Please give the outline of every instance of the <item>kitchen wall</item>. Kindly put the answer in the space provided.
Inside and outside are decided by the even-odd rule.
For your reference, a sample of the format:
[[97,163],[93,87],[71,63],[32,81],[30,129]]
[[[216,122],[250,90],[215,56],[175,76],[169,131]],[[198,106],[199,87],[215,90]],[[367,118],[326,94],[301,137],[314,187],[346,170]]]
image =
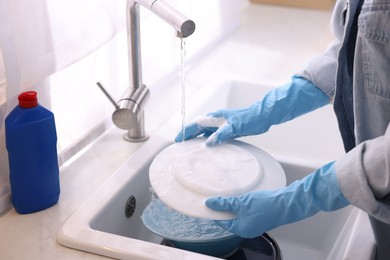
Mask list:
[[4,128],[3,126],[4,122],[4,118],[1,116],[6,114],[5,110],[6,108],[5,104],[6,102],[6,87],[5,70],[4,66],[2,52],[0,48],[0,138],[1,136],[0,143],[0,213],[9,207],[9,187],[8,182],[9,184],[8,173],[8,160],[4,141]]

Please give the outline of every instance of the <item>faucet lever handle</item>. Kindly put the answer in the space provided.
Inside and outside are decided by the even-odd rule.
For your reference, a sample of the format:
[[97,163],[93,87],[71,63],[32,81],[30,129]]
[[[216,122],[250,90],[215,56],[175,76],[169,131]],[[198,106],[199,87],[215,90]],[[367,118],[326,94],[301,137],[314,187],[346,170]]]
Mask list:
[[113,105],[116,108],[114,109],[119,109],[119,105],[117,103],[113,98],[102,85],[100,82],[98,82],[96,83],[101,90],[104,94],[109,100]]

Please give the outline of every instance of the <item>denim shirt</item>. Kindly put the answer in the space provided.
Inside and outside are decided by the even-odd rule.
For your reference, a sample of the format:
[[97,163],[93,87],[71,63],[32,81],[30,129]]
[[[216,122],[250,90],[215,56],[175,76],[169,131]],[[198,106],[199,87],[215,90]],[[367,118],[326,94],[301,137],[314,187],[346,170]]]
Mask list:
[[[356,54],[355,67],[354,89],[356,89],[356,93],[354,96],[355,107],[354,105],[355,117],[355,131],[357,143],[383,135],[390,121],[390,0],[366,0],[359,18],[359,28],[356,46],[360,51]],[[362,89],[362,91],[357,90]]]
[[364,210],[379,220],[390,224],[390,201],[385,199],[390,195],[390,43],[390,0],[365,0],[359,15],[359,0],[337,0],[331,20],[331,30],[335,37],[334,41],[324,53],[313,58],[305,69],[300,75],[311,81],[334,100],[334,109],[337,116],[340,130],[347,155],[336,162],[336,173],[342,191],[347,199],[354,205]]

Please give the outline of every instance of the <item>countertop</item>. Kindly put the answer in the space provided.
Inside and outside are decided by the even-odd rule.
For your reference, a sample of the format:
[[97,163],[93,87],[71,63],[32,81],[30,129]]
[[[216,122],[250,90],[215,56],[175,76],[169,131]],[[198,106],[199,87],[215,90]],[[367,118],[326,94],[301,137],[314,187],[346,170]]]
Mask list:
[[[253,82],[260,82],[277,86],[289,81],[292,74],[302,68],[311,56],[324,50],[331,39],[328,28],[328,23],[331,15],[331,11],[320,11],[252,4],[243,10],[241,26],[219,43],[210,51],[195,63],[191,64],[186,83],[189,88],[188,95],[194,93],[197,88],[218,74],[225,75],[235,75],[243,79],[249,79]],[[103,257],[67,248],[62,246],[56,242],[57,232],[67,219],[91,193],[95,190],[127,160],[142,143],[135,144],[126,142],[122,140],[123,131],[113,128],[61,167],[61,196],[58,204],[46,210],[32,214],[24,215],[19,215],[12,209],[0,217],[0,259],[99,259]],[[162,101],[165,95],[170,95],[171,88],[164,88],[156,97],[151,99],[146,110],[147,123],[148,131],[152,132],[162,124],[170,110],[168,108],[163,114],[160,108],[168,105]],[[171,133],[172,138],[177,133]]]

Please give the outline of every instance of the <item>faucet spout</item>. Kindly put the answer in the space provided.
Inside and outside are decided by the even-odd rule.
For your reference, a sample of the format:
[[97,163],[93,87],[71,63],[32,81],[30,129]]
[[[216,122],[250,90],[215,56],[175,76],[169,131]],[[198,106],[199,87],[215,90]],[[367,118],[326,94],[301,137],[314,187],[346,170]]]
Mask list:
[[150,95],[149,89],[143,84],[142,79],[141,49],[140,38],[140,20],[139,5],[143,6],[151,11],[171,26],[177,31],[177,35],[184,38],[189,36],[195,31],[195,23],[173,8],[165,3],[161,0],[127,0],[126,12],[128,50],[129,72],[129,82],[130,86],[123,98],[116,103],[100,83],[98,85],[114,106],[115,110],[112,116],[112,120],[117,127],[128,131],[124,136],[125,140],[133,142],[140,142],[148,139],[144,129],[144,107]]
[[[136,1],[150,10],[170,25],[175,29],[181,34],[183,38],[190,36],[195,30],[195,23],[179,12],[161,0],[140,0]],[[128,1],[131,2],[131,0]]]
[[128,49],[130,77],[130,82],[133,88],[142,88],[142,82],[140,38],[140,29],[139,6],[140,4],[158,16],[170,25],[177,31],[179,36],[186,37],[190,36],[195,31],[195,23],[165,3],[161,0],[128,0],[127,3],[127,17],[126,15],[127,23]]

